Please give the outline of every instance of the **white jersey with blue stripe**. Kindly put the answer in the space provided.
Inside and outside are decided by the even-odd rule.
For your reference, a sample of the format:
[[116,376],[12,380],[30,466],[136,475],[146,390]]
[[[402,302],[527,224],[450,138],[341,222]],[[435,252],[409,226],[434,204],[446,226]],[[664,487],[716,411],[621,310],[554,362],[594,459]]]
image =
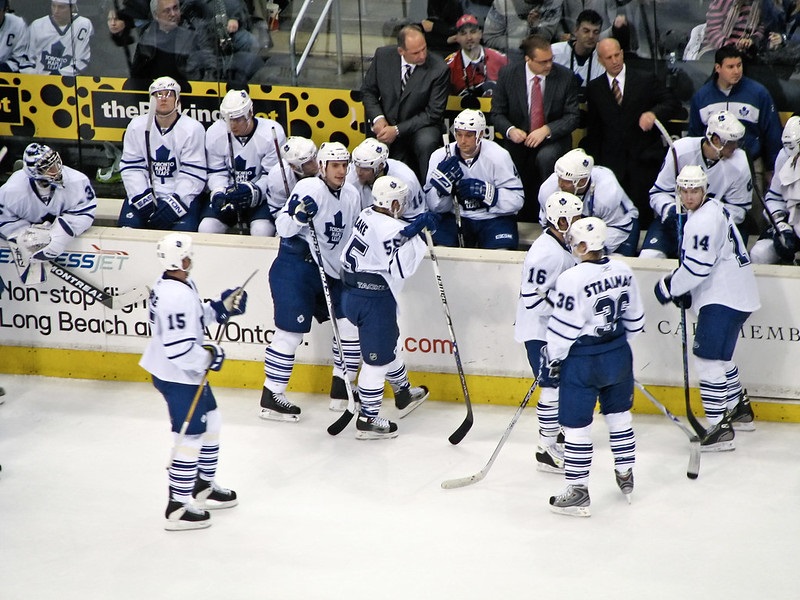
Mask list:
[[[390,175],[403,181],[410,188],[403,216],[404,220],[409,221],[427,210],[426,196],[423,192],[422,188],[416,175],[410,167],[404,163],[395,159],[387,159],[386,170],[382,175]],[[353,185],[359,192],[361,199],[361,206],[363,210],[373,205],[372,186],[362,185],[359,181],[354,165],[351,165],[346,180]]]

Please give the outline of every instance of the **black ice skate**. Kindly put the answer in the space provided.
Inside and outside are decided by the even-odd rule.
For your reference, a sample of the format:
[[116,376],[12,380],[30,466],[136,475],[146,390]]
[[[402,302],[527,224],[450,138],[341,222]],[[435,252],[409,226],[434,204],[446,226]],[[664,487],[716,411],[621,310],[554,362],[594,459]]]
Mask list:
[[718,452],[735,450],[734,438],[735,434],[731,426],[724,418],[723,420],[712,427],[707,431],[705,436],[701,441],[701,452]]
[[299,407],[293,404],[287,399],[283,393],[275,393],[265,387],[262,390],[262,396],[260,402],[260,418],[268,420],[284,421],[295,422],[299,420],[301,411]]
[[403,388],[393,389],[395,397],[395,404],[400,413],[399,418],[403,418],[409,414],[414,410],[429,397],[429,392],[427,386],[414,387],[408,386]]
[[[348,403],[348,398],[346,386],[344,379],[333,375],[330,391],[330,397],[329,410],[337,412],[342,412],[347,409]],[[358,394],[352,383],[351,386],[353,388],[354,402],[358,403],[359,401]]]
[[536,463],[536,467],[538,471],[560,474],[564,474],[564,460],[563,451],[559,451],[557,442],[548,447],[544,447],[539,445],[535,454]]
[[364,440],[383,439],[390,439],[398,436],[398,429],[396,423],[392,422],[387,419],[379,417],[367,417],[363,415],[359,415],[356,424],[356,438]]
[[590,499],[587,486],[579,484],[577,485],[568,485],[566,489],[559,495],[550,497],[550,511],[560,514],[571,516],[586,517],[590,517]]
[[755,431],[754,414],[746,389],[744,390],[740,397],[739,401],[734,408],[729,411],[728,415],[728,419],[735,431]]
[[195,501],[197,507],[209,510],[222,509],[236,506],[238,503],[237,495],[235,491],[220,487],[215,482],[204,480],[198,477],[195,483],[192,495]]
[[170,499],[165,514],[166,519],[165,528],[168,531],[177,531],[207,528],[211,525],[209,512],[194,507],[190,504],[184,504],[178,501]]

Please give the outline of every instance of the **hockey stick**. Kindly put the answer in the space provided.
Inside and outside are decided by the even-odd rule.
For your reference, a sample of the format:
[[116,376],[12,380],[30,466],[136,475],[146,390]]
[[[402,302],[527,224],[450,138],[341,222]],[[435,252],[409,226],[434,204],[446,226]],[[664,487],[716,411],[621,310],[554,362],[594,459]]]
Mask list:
[[[177,453],[178,448],[182,442],[195,411],[199,400],[207,384],[210,369],[207,367],[193,397],[185,418],[174,444],[171,452],[170,459],[166,466],[167,471],[171,467]],[[236,304],[245,287],[258,271],[257,268],[229,297],[231,300],[231,307]],[[213,342],[218,344],[227,328],[230,315],[228,315],[220,325]]]
[[464,395],[467,412],[466,418],[454,433],[448,438],[450,443],[454,445],[458,444],[462,440],[472,427],[474,422],[473,412],[468,389],[457,343],[454,329],[441,274],[431,235],[428,229],[424,229],[425,236],[440,296],[448,327],[459,377]]
[[691,479],[697,479],[699,472],[701,451],[700,438],[697,434],[688,428],[660,402],[638,381],[634,380],[635,385],[650,401],[656,407],[679,427],[689,439],[690,445],[690,455],[687,470],[687,477]]
[[512,430],[528,403],[538,384],[538,378],[532,384],[522,402],[515,413],[489,460],[482,470],[473,475],[455,479],[447,480],[441,483],[442,489],[451,489],[463,487],[476,483],[484,479],[497,457],[500,451],[510,436]]
[[282,177],[287,198],[290,194],[290,190],[285,170],[278,140],[277,133],[275,127],[272,127],[273,141],[275,148],[278,163]]
[[[228,151],[230,162],[229,176],[231,179],[234,186],[236,186],[237,182],[232,137],[229,124],[225,124],[228,129],[227,133]],[[245,230],[242,218],[241,210],[236,205],[234,207],[236,211],[237,223],[237,232],[241,235],[245,235]]]
[[[458,201],[454,183],[453,194],[453,204],[454,214],[456,222],[459,247],[463,248],[465,246],[462,226],[461,213],[461,208]],[[449,143],[449,133],[445,132],[442,136],[444,144],[447,159],[451,157],[451,153]]]
[[[688,365],[688,349],[686,315],[686,309],[681,305],[680,310],[680,320],[682,351],[684,395],[687,418],[699,438],[705,439],[707,432],[697,419],[691,407]],[[679,266],[682,262],[681,251],[683,232],[683,213],[677,186],[677,178],[679,173],[677,153],[672,139],[664,126],[659,120],[655,119],[654,123],[669,146],[673,159],[676,182],[675,199],[676,204],[678,260]]]

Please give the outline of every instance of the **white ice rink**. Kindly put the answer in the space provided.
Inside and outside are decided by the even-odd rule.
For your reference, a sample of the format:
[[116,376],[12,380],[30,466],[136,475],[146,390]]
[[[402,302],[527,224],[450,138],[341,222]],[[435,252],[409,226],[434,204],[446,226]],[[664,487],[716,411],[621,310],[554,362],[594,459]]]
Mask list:
[[[239,492],[240,506],[213,513],[211,529],[168,533],[162,528],[167,489],[165,466],[171,442],[164,402],[150,385],[3,375],[0,382],[7,392],[0,416],[0,600],[247,599],[435,600],[544,599],[792,599],[800,597],[800,498],[799,427],[793,424],[759,423],[757,432],[736,435],[736,452],[703,456],[698,481],[685,478],[689,445],[683,433],[663,416],[634,416],[637,443],[636,486],[630,506],[615,486],[604,421],[595,419],[595,457],[590,485],[592,517],[583,520],[551,514],[547,497],[563,488],[560,476],[534,471],[536,420],[533,408],[527,409],[485,480],[467,488],[444,491],[441,481],[475,473],[486,464],[516,409],[476,404],[474,428],[457,447],[446,440],[466,416],[463,404],[428,402],[400,423],[400,437],[387,441],[356,441],[353,425],[335,438],[324,431],[335,418],[323,396],[292,395],[303,408],[303,419],[297,424],[266,422],[256,417],[259,392],[215,388],[224,419],[218,482]],[[392,405],[382,413],[391,418],[396,414]]]

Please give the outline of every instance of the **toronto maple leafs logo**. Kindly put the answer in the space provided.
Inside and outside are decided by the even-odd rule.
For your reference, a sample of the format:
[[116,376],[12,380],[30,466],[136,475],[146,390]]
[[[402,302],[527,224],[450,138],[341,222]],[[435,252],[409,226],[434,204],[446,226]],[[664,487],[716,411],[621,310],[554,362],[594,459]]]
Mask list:
[[343,216],[341,211],[338,211],[333,217],[333,224],[329,220],[325,225],[325,234],[331,247],[336,246],[342,239],[344,232]]
[[235,156],[234,163],[235,183],[242,183],[251,181],[255,179],[255,167],[247,167],[247,163],[246,159],[240,156]]
[[165,183],[165,178],[171,178],[177,169],[176,161],[175,158],[170,156],[170,150],[163,145],[156,149],[155,156],[153,163],[153,175],[161,179],[161,184]]
[[65,54],[66,48],[59,40],[50,46],[49,50],[45,49],[41,52],[40,61],[44,70],[53,74],[57,74],[65,67],[69,65],[73,62],[73,56],[69,54]]

